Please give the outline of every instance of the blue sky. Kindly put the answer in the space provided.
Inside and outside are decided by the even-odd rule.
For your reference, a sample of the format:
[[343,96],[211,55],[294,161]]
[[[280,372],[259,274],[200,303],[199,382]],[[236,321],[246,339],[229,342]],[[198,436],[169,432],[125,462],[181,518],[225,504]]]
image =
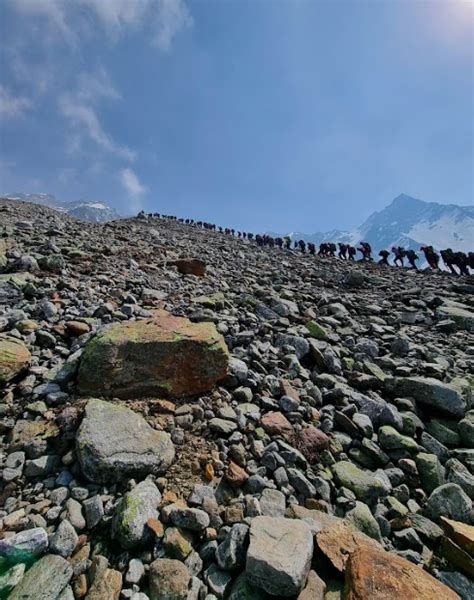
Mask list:
[[248,230],[311,231],[354,227],[402,192],[429,201],[472,205],[474,194],[473,0],[453,0],[255,0],[0,0],[0,191],[51,192],[61,199],[107,201],[124,214],[140,209],[200,218]]

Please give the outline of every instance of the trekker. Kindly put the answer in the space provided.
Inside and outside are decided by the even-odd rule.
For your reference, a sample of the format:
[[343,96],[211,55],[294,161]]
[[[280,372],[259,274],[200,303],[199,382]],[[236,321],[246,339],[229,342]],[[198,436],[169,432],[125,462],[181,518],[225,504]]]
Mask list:
[[378,255],[382,258],[378,261],[379,266],[380,265],[383,265],[390,266],[388,262],[388,258],[390,254],[390,252],[386,250],[381,250]]

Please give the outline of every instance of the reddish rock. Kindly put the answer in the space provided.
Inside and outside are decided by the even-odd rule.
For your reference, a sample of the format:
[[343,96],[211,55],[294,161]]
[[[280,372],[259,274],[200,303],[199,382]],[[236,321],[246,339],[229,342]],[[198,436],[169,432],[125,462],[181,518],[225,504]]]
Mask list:
[[163,311],[157,311],[155,316],[149,319],[115,324],[90,340],[85,348],[78,375],[78,389],[82,395],[130,398],[170,395],[174,396],[199,394],[211,390],[215,384],[227,375],[229,356],[225,342],[213,323],[192,323],[187,319],[173,316]]
[[233,487],[240,487],[248,480],[249,476],[247,472],[241,467],[235,463],[231,461],[225,473],[225,480]]
[[474,526],[470,525],[443,517],[441,517],[441,524],[446,535],[454,541],[459,546],[469,554],[474,557]]
[[295,447],[298,448],[309,462],[314,462],[318,460],[320,452],[329,447],[330,438],[322,431],[313,426],[309,426],[295,434],[294,441]]
[[341,572],[345,570],[347,561],[352,552],[361,547],[365,547],[382,548],[379,544],[364,534],[342,521],[337,521],[332,525],[324,529],[316,534],[316,541],[319,548],[323,553],[331,562],[335,568]]
[[285,438],[291,438],[294,432],[293,428],[291,424],[287,419],[281,412],[276,412],[272,411],[265,414],[261,419],[261,424],[265,431],[270,435],[279,435]]
[[347,563],[345,578],[346,600],[432,600],[438,598],[445,600],[460,600],[456,593],[416,565],[394,554],[385,552],[381,547],[362,545],[351,553]]
[[153,518],[149,518],[147,522],[147,526],[152,530],[157,538],[163,538],[164,534],[164,527],[162,523],[158,520]]
[[206,263],[199,259],[187,258],[183,258],[170,262],[169,264],[176,266],[178,270],[181,274],[189,275],[189,274],[202,277],[205,276],[206,268]]

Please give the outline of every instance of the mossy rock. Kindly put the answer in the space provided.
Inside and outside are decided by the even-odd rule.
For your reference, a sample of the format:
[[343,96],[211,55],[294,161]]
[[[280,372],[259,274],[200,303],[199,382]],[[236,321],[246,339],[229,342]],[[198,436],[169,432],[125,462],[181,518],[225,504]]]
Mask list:
[[31,355],[25,344],[20,340],[8,336],[4,334],[0,334],[0,384],[5,383],[11,380],[27,368],[31,363]]
[[229,355],[223,338],[217,331],[213,323],[192,323],[187,319],[172,316],[162,310],[155,317],[145,320],[115,324],[89,341],[85,349],[79,370],[78,387],[81,394],[131,398],[166,395],[173,396],[200,394],[208,391],[227,374]]

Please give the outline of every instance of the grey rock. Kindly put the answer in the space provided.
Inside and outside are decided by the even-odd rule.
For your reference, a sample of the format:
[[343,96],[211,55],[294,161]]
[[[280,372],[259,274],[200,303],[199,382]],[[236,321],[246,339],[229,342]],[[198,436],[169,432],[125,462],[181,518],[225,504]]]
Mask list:
[[71,556],[78,543],[78,536],[72,524],[65,518],[59,525],[57,529],[50,539],[50,550],[53,554],[57,554],[65,558]]
[[8,600],[57,600],[60,595],[69,583],[73,573],[73,569],[65,559],[60,556],[49,554],[42,558],[32,566],[10,595]]
[[125,495],[118,506],[112,524],[112,536],[125,548],[131,548],[142,545],[154,538],[152,532],[146,524],[150,518],[157,519],[159,515],[157,508],[161,500],[161,494],[155,484],[149,480],[144,480],[127,493]]
[[285,512],[286,504],[285,494],[277,490],[267,488],[262,491],[262,494],[259,502],[260,506],[261,515],[273,517],[283,517]]
[[28,557],[33,556],[38,556],[42,554],[48,549],[49,543],[48,535],[45,529],[39,527],[31,529],[27,529],[18,533],[13,536],[2,541],[2,553],[6,556],[19,556],[25,553]]
[[412,397],[423,406],[431,409],[435,409],[441,413],[456,417],[463,417],[466,410],[466,401],[456,389],[449,385],[432,378],[412,377],[389,379],[385,380],[385,386],[389,391],[398,395]]
[[249,528],[247,525],[238,523],[233,526],[222,543],[218,546],[216,553],[216,559],[219,566],[222,570],[231,572],[239,569],[245,564],[246,552],[248,544],[248,536]]
[[85,409],[85,416],[76,435],[76,451],[83,472],[88,479],[97,483],[113,482],[131,477],[143,477],[150,473],[156,475],[164,473],[174,460],[174,447],[168,433],[152,429],[142,417],[127,408],[107,402],[93,399],[88,402]]
[[262,516],[253,519],[250,530],[250,545],[247,553],[246,574],[251,584],[271,594],[286,597],[296,595],[304,586],[310,567],[313,551],[313,538],[309,526],[301,521],[283,518],[275,518]]
[[100,523],[104,515],[104,508],[102,500],[99,495],[95,495],[87,499],[83,502],[83,506],[88,530],[93,528]]
[[452,483],[447,483],[435,489],[428,499],[426,508],[428,515],[433,517],[436,520],[443,516],[455,520],[464,522],[470,524],[472,519],[472,501],[466,494],[459,485]]
[[204,530],[210,523],[209,515],[203,510],[196,508],[184,508],[178,505],[173,505],[169,511],[170,518],[174,525],[181,528],[199,532]]

